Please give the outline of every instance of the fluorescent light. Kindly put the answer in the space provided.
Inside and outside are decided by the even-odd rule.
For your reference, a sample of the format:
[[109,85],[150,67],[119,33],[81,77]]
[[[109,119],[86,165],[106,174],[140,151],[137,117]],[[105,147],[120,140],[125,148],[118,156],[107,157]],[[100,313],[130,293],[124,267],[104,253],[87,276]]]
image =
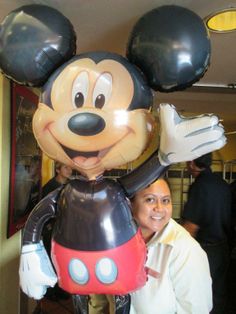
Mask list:
[[205,18],[206,24],[209,30],[215,32],[222,33],[234,31],[236,30],[236,8],[229,8],[214,13]]

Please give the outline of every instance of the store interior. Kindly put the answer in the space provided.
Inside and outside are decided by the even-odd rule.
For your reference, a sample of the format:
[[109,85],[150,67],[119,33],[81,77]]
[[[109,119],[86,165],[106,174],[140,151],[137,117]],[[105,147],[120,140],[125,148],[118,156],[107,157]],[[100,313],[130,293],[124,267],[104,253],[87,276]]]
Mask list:
[[[25,211],[24,194],[20,189],[24,180],[22,172],[16,178],[16,165],[22,166],[28,173],[32,157],[37,156],[40,160],[40,173],[38,177],[41,188],[55,173],[54,160],[46,156],[35,141],[32,130],[32,118],[37,107],[41,89],[16,83],[12,79],[1,73],[0,80],[0,203],[0,286],[1,295],[0,314],[28,314],[35,313],[37,306],[46,314],[60,314],[73,313],[71,300],[53,302],[44,300],[39,302],[27,297],[20,289],[18,272],[23,228],[29,213]],[[205,74],[190,86],[180,91],[163,92],[159,91],[153,91],[154,99],[152,114],[156,122],[156,129],[149,146],[138,159],[127,163],[105,174],[109,178],[116,179],[122,175],[130,172],[145,161],[159,145],[160,124],[158,111],[161,103],[173,104],[180,116],[188,118],[199,115],[216,114],[223,126],[227,142],[223,148],[213,152],[213,171],[230,184],[236,179],[236,81],[235,72],[236,34],[235,30],[222,32],[209,30],[209,36],[211,44],[210,62]],[[111,51],[125,56],[129,37],[132,29],[137,20],[145,13],[163,5],[177,5],[187,8],[200,16],[205,23],[209,15],[219,10],[236,9],[236,1],[222,0],[175,1],[149,0],[144,1],[140,0],[118,1],[113,0],[87,1],[80,0],[60,1],[53,0],[39,1],[13,0],[15,1],[0,1],[0,20],[3,20],[8,13],[24,5],[44,4],[55,8],[65,15],[73,24],[77,38],[77,54],[89,51]],[[178,163],[170,166],[166,174],[171,188],[173,200],[173,218],[178,221],[186,201],[188,188],[194,179],[188,174],[185,163]],[[231,301],[230,314],[236,313],[236,299],[234,294],[236,278],[236,248],[232,252],[229,286]],[[16,146],[17,136],[21,136],[24,140]],[[19,189],[19,196],[13,193],[17,185]],[[72,176],[76,178],[79,174],[75,171]]]

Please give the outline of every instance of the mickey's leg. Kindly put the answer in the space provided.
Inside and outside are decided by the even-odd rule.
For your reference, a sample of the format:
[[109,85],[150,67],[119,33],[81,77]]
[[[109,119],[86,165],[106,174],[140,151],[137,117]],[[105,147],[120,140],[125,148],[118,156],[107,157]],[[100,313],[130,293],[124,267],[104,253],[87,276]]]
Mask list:
[[130,310],[130,302],[131,300],[130,295],[126,294],[128,295],[119,296],[115,296],[115,314],[129,314]]
[[73,295],[72,297],[74,309],[74,314],[87,314],[89,313],[88,308],[88,296],[84,295]]

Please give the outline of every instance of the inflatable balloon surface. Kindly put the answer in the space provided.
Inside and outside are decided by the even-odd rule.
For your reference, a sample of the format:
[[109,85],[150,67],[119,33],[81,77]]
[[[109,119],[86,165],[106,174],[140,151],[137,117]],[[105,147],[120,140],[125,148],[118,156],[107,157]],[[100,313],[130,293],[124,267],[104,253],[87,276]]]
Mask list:
[[132,63],[143,69],[144,73],[148,73],[149,83],[152,88],[163,92],[168,92],[178,90],[182,90],[190,86],[201,78],[207,69],[210,61],[210,39],[205,25],[201,18],[193,12],[185,8],[173,5],[159,7],[153,10],[144,15],[136,24],[130,36],[130,40],[128,45],[127,54]]
[[[129,198],[141,189],[149,185],[165,172],[171,164],[195,158],[210,151],[221,148],[225,143],[224,129],[215,115],[205,115],[189,119],[179,116],[173,105],[166,104],[160,105],[160,147],[146,161],[133,171],[115,180],[104,176],[105,171],[121,166],[136,159],[144,152],[153,136],[155,122],[150,112],[152,105],[152,88],[159,84],[164,89],[173,84],[176,88],[186,86],[203,74],[209,58],[208,39],[198,18],[184,9],[181,21],[174,15],[171,25],[179,30],[179,37],[175,47],[168,30],[161,35],[158,22],[171,10],[183,10],[172,6],[160,8],[149,14],[154,14],[158,25],[149,29],[145,22],[142,29],[142,19],[138,27],[145,40],[149,40],[150,48],[147,44],[142,55],[136,47],[136,27],[133,32],[128,59],[116,54],[107,52],[90,52],[74,56],[70,48],[70,53],[65,53],[65,41],[74,37],[74,32],[63,15],[51,8],[39,5],[31,5],[29,14],[34,16],[32,25],[21,21],[21,28],[27,28],[28,36],[22,36],[17,51],[9,54],[6,68],[3,67],[9,46],[6,32],[16,25],[15,19],[9,19],[6,26],[4,21],[0,37],[2,51],[0,57],[1,70],[15,80],[24,84],[43,84],[39,105],[33,119],[33,132],[42,150],[50,157],[76,169],[82,175],[49,194],[36,205],[28,219],[24,230],[22,252],[20,262],[20,284],[23,291],[31,297],[41,299],[44,295],[48,286],[54,286],[58,279],[59,286],[74,296],[78,310],[87,314],[86,295],[93,294],[116,294],[116,314],[124,307],[128,313],[129,302],[120,303],[120,295],[125,295],[143,286],[148,278],[145,268],[146,252],[145,244],[138,228],[131,215]],[[39,57],[38,51],[50,51],[50,40],[54,26],[54,14],[62,28],[59,32],[56,26],[55,41],[61,36],[61,45],[56,45],[57,49],[62,51],[63,58],[58,62],[54,62],[54,55],[50,67],[40,59],[40,68],[34,64]],[[55,218],[51,254],[56,273],[54,271],[41,240],[41,230],[49,218]],[[188,46],[182,29],[188,28],[189,17],[193,17],[193,24],[197,27],[201,25],[198,34],[188,34]],[[28,63],[32,68],[25,77],[24,67],[19,66],[23,54],[27,55]],[[35,42],[34,33],[37,39],[37,48],[26,54],[25,47],[31,40]],[[141,69],[134,64],[136,52],[142,60]],[[149,70],[145,71],[144,64],[150,65],[150,56],[156,77]],[[157,31],[163,45],[156,45],[157,40],[153,34],[153,28]],[[201,43],[198,51],[194,44],[195,37]],[[14,16],[19,11],[26,12],[24,7],[9,14]],[[41,36],[40,31],[45,28],[51,29]],[[162,71],[156,70],[164,63]],[[40,74],[45,66],[45,75]]]
[[0,53],[0,67],[6,76],[21,84],[32,86],[41,86],[45,81],[55,67],[60,65],[75,54],[76,46],[76,36],[72,25],[69,20],[58,11],[53,8],[40,5],[26,5],[11,12],[7,15],[1,24]]

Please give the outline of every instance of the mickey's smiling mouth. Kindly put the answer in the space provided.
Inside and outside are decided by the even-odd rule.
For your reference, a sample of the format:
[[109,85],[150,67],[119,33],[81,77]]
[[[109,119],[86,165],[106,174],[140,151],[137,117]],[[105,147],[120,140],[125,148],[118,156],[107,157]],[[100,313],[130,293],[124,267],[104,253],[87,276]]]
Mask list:
[[98,157],[100,151],[84,152],[79,151],[71,149],[61,144],[60,144],[64,151],[71,159],[75,158],[79,156],[86,158],[94,157]]
[[114,142],[109,146],[100,150],[92,151],[83,151],[75,150],[64,145],[57,141],[66,155],[70,158],[74,165],[81,168],[82,169],[91,169],[95,167],[97,167],[101,164],[103,168],[104,166],[103,161],[107,154],[125,138],[131,131],[127,127],[127,133],[116,142]]
[[100,150],[101,151],[83,152],[71,149],[61,144],[60,144],[62,148],[67,155],[76,165],[85,169],[86,168],[92,168],[96,166],[100,163],[102,159],[110,150],[114,145],[111,146],[107,148]]

